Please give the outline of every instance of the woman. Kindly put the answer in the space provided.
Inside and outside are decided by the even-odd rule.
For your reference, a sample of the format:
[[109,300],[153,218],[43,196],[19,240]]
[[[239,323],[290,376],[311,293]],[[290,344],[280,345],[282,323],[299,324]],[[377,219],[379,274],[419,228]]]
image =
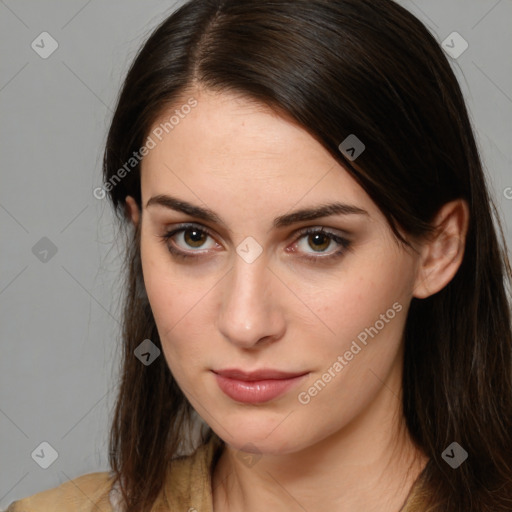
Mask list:
[[435,512],[512,511],[512,338],[508,286],[511,274],[499,218],[500,246],[492,216],[494,210],[460,88],[438,43],[414,16],[390,0],[191,0],[161,24],[144,45],[128,73],[109,132],[104,159],[104,186],[127,234],[127,291],[124,314],[124,355],[122,379],[111,431],[110,473],[93,473],[12,504],[9,511],[77,510],[156,511],[305,510]]

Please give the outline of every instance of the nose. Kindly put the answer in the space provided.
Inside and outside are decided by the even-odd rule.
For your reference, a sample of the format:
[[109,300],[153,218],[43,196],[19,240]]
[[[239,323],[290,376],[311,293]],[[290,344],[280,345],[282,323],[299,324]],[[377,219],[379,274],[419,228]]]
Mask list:
[[285,320],[278,296],[280,289],[283,285],[268,267],[263,254],[252,263],[248,263],[238,256],[235,260],[234,266],[225,278],[221,296],[220,311],[218,317],[218,328],[223,336],[231,343],[241,348],[258,348],[278,340],[283,336],[285,329]]

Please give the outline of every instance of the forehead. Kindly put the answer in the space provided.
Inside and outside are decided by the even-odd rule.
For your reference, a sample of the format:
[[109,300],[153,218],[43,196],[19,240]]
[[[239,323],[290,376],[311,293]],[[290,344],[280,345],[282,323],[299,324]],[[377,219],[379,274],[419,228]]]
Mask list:
[[[146,160],[150,160],[171,150],[176,158],[190,155],[191,148],[196,149],[193,160],[197,162],[203,155],[207,155],[211,165],[220,162],[226,163],[230,158],[258,160],[267,158],[271,159],[285,158],[289,160],[297,159],[296,150],[301,148],[301,156],[316,157],[327,151],[301,127],[291,119],[286,119],[274,112],[267,106],[244,97],[229,93],[215,93],[207,91],[201,91],[193,95],[198,104],[186,114],[177,115],[184,108],[186,101],[182,100],[166,110],[153,124],[152,132],[160,128],[161,136],[155,139],[159,146],[149,154]],[[168,122],[172,117],[173,121],[170,127]]]
[[141,170],[143,201],[154,195],[169,193],[176,197],[178,189],[182,196],[222,204],[222,200],[228,200],[231,205],[247,206],[256,202],[262,207],[285,209],[300,201],[304,206],[320,202],[335,201],[364,203],[367,210],[371,202],[367,194],[327,150],[304,129],[292,120],[279,115],[266,106],[236,95],[201,91],[192,95],[198,103],[194,108],[181,110],[179,101],[153,123],[152,134],[174,115],[179,122],[161,133],[159,138],[153,136],[156,146],[143,158]]

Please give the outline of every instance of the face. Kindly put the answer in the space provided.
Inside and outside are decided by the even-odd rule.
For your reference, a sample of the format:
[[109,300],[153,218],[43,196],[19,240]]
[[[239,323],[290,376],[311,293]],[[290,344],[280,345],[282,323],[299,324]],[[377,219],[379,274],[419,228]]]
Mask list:
[[[383,392],[393,396],[384,387],[391,381],[399,387],[402,361],[402,335],[417,272],[417,258],[397,245],[383,216],[366,193],[331,155],[302,128],[258,105],[233,95],[202,92],[194,95],[198,104],[168,133],[164,132],[142,162],[141,175],[142,204],[141,255],[145,285],[169,368],[192,406],[220,437],[237,450],[252,442],[263,453],[290,453],[305,449],[340,432],[361,417]],[[279,375],[252,375],[256,381],[247,382],[248,375],[217,376],[227,368],[249,373],[259,370],[286,371],[290,378],[271,379]],[[334,214],[324,211],[321,217],[291,215],[300,210],[313,210],[333,203],[345,204]],[[212,213],[208,219],[198,210],[180,211],[180,204],[163,195]]]

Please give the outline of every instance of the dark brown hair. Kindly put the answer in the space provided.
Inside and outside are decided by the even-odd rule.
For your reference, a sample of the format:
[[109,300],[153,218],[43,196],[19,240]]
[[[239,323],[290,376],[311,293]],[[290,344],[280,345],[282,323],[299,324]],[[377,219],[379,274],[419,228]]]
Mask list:
[[[512,344],[510,300],[506,293],[512,276],[501,225],[489,192],[466,108],[457,80],[438,42],[418,19],[392,0],[191,0],[160,24],[140,50],[126,77],[108,135],[104,159],[104,181],[121,226],[130,225],[124,211],[126,195],[133,196],[141,209],[140,165],[113,183],[113,178],[145,141],[154,122],[171,106],[175,106],[198,86],[214,91],[235,92],[263,104],[299,123],[334,156],[366,191],[386,217],[398,240],[409,245],[398,229],[413,237],[426,237],[432,232],[431,220],[444,204],[456,198],[466,199],[471,213],[464,257],[457,274],[445,288],[424,300],[413,298],[406,323],[403,386],[403,407],[406,424],[414,441],[431,458],[421,476],[421,498],[416,510],[435,512],[512,511]],[[168,463],[185,441],[192,410],[162,356],[146,368],[133,354],[135,348],[147,337],[162,348],[143,284],[140,256],[140,230],[127,232],[126,295],[124,306],[122,378],[111,430],[110,462],[128,505],[128,512],[148,512],[162,488]],[[346,158],[337,147],[349,134],[356,134],[367,147],[356,163]],[[455,440],[470,454],[465,463],[453,470],[443,459],[441,453]],[[208,428],[200,442],[206,442],[213,433]]]

